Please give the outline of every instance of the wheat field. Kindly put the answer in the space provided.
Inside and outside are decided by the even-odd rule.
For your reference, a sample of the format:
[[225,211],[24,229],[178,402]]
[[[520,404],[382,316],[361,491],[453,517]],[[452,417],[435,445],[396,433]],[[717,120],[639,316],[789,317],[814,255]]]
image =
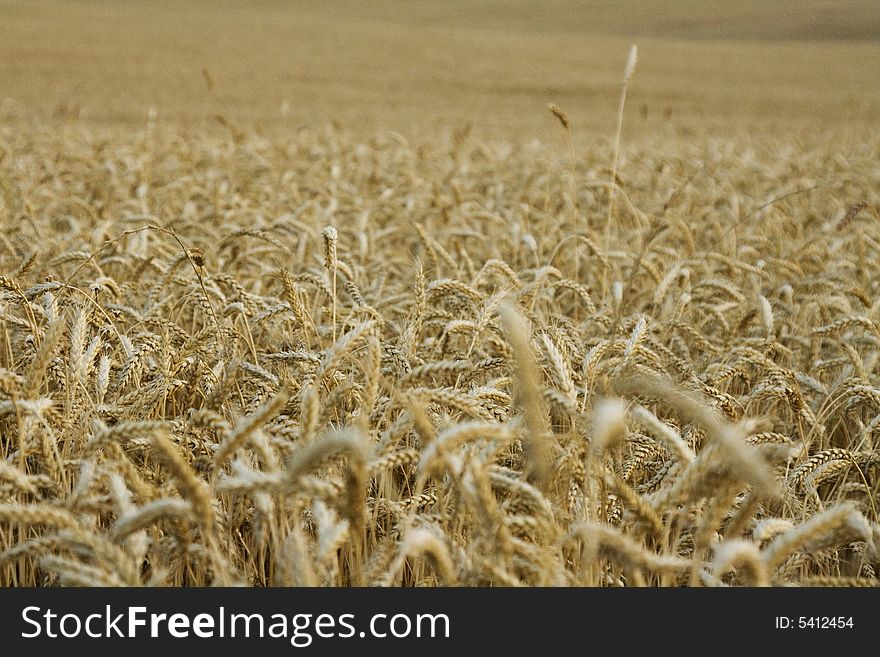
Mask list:
[[674,0],[634,13],[629,4],[559,2],[548,11],[530,3],[412,3],[374,12],[361,3],[127,5],[115,2],[28,3],[2,1],[9,36],[0,46],[0,584],[6,586],[877,586],[880,557],[880,15],[866,3],[810,2],[796,20],[782,3],[707,3],[695,14]]

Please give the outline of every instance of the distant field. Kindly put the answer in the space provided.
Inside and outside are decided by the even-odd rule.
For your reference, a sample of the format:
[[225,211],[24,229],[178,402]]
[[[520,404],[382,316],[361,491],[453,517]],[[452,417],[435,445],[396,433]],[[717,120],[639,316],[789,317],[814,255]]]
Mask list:
[[877,586],[880,581],[880,19],[877,2],[298,2],[0,2],[0,586],[108,585],[525,586]]
[[[880,119],[880,8],[874,2],[688,2],[668,0],[657,2],[317,2],[206,3],[202,2],[14,2],[0,1],[4,35],[0,43],[0,94],[4,115],[74,113],[97,123],[143,122],[150,107],[156,107],[164,117],[198,125],[216,113],[271,128],[335,119],[361,128],[391,127],[412,138],[422,128],[474,123],[482,133],[507,138],[524,134],[546,140],[555,135],[542,107],[552,100],[567,109],[576,122],[576,139],[592,140],[612,129],[619,75],[630,43],[637,42],[642,52],[637,81],[632,87],[628,131],[652,134],[667,127],[725,132],[756,129],[809,130],[813,126],[868,126]],[[201,70],[209,71],[214,88],[208,87]]]

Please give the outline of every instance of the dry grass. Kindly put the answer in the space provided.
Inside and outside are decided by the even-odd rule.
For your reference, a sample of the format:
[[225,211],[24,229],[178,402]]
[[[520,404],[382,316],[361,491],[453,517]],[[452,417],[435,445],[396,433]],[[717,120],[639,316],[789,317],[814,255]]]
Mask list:
[[[880,194],[880,137],[828,128],[803,141],[784,134],[757,140],[666,133],[621,139],[583,150],[570,141],[586,124],[570,102],[557,112],[570,140],[562,145],[545,99],[534,110],[548,124],[549,144],[518,133],[490,142],[463,130],[426,132],[416,141],[384,129],[365,133],[324,122],[272,135],[224,115],[221,128],[191,127],[155,116],[143,124],[37,117],[0,131],[0,546],[0,584],[207,585],[877,585],[880,565]],[[643,49],[631,91],[651,72]],[[203,74],[211,88],[221,77]]]

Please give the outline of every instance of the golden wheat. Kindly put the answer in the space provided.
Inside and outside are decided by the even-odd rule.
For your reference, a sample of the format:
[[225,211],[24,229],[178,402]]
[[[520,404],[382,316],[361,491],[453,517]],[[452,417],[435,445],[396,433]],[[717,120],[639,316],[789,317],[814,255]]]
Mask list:
[[364,142],[332,124],[272,138],[228,121],[222,134],[151,121],[148,135],[121,128],[58,124],[0,133],[0,219],[0,585],[98,584],[105,585],[876,585],[878,569],[880,294],[877,137],[870,134],[844,158],[834,134],[798,145],[671,137],[631,147],[619,140],[625,95],[636,62],[633,49],[622,86],[616,138],[592,151],[576,150],[570,131],[577,114],[549,106],[568,134],[568,153],[529,139],[486,144],[464,131],[414,144],[383,132]]

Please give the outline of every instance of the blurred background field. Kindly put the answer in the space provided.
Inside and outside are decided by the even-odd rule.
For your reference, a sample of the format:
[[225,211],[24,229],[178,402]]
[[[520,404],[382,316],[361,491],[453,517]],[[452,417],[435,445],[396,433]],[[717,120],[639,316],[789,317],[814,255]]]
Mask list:
[[471,120],[478,137],[558,139],[558,127],[543,107],[555,101],[573,117],[576,143],[583,147],[613,132],[620,77],[630,43],[640,46],[639,69],[628,98],[627,135],[788,133],[813,134],[818,129],[838,129],[856,139],[880,120],[880,2],[843,0],[757,1],[578,1],[324,2],[159,2],[0,0],[0,117],[5,123],[50,118],[76,118],[92,125],[141,123],[153,107],[163,120],[194,126],[213,124],[215,115],[270,133],[333,120],[353,130],[393,129],[409,139],[437,128],[458,127]]

